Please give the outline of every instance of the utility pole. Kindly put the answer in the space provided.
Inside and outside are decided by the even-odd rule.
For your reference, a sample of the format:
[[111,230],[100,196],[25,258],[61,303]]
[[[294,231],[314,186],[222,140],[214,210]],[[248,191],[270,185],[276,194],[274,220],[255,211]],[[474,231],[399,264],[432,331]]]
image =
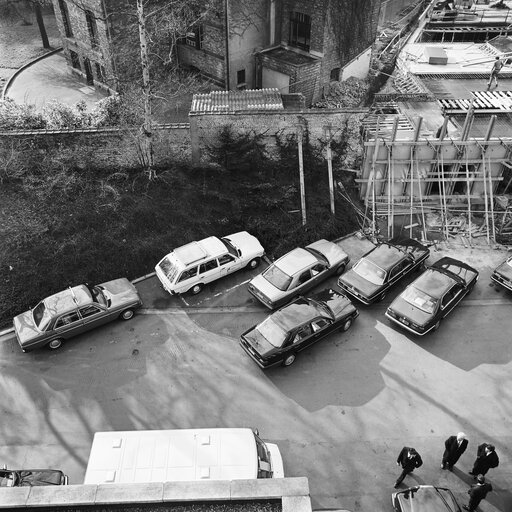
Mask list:
[[331,214],[335,216],[334,188],[332,167],[332,160],[331,141],[332,137],[331,132],[331,125],[326,126],[327,144],[326,150],[327,154],[328,177],[330,196],[330,202]]
[[299,124],[297,127],[298,149],[299,166],[300,184],[301,203],[302,219],[302,225],[305,226],[307,221],[306,216],[306,211],[305,188],[304,178],[303,157],[303,146],[302,148],[303,140],[303,127]]

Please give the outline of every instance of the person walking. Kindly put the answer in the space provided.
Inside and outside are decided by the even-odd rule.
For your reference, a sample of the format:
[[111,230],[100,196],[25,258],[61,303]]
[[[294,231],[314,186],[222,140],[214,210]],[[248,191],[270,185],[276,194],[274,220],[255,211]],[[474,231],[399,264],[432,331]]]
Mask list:
[[493,77],[495,82],[495,86],[498,87],[498,76],[500,72],[504,65],[503,61],[498,57],[496,57],[496,59],[491,70],[491,72],[488,84],[488,88],[490,88],[492,83]]
[[395,483],[394,488],[397,488],[408,474],[412,472],[415,468],[419,468],[423,463],[421,457],[417,451],[413,448],[404,446],[398,456],[397,461],[397,465],[401,466],[403,470],[398,478]]
[[478,506],[481,501],[486,498],[487,494],[493,490],[492,485],[485,481],[485,477],[480,474],[477,477],[477,483],[471,486],[471,487],[468,491],[469,497],[469,501],[468,505],[463,505],[464,509],[470,512],[474,512]]
[[476,478],[478,474],[485,475],[490,468],[496,468],[499,464],[499,457],[495,451],[495,447],[491,444],[483,443],[478,446],[477,453],[477,457],[475,461],[472,470],[468,472]]
[[445,450],[442,458],[441,469],[447,469],[451,471],[461,456],[465,451],[468,445],[468,441],[465,434],[463,432],[459,432],[456,436],[450,436],[445,442]]

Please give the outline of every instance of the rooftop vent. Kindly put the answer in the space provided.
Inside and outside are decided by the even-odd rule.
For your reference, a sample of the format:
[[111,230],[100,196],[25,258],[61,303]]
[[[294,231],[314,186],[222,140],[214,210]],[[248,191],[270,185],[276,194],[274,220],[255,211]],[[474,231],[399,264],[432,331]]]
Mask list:
[[448,61],[447,54],[443,48],[433,47],[425,47],[424,53],[427,58],[429,64],[436,65],[446,65]]

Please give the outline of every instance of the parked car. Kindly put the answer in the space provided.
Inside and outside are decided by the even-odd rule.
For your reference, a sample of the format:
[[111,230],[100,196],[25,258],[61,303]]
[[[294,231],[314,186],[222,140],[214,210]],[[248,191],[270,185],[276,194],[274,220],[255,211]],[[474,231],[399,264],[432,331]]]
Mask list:
[[129,320],[133,317],[135,310],[141,306],[142,302],[135,286],[124,277],[94,286],[84,284],[70,288],[46,298],[38,303],[34,308],[15,317],[13,322],[17,340],[23,351],[27,352],[46,345],[51,349],[56,349],[62,346],[63,341],[115,319]]
[[204,285],[243,268],[253,269],[257,268],[265,252],[257,238],[247,232],[243,231],[221,238],[212,236],[200,241],[192,242],[175,249],[165,256],[155,267],[156,274],[162,285],[170,294],[182,294],[187,292],[198,294],[203,289]]
[[366,254],[349,270],[338,279],[338,284],[342,290],[367,305],[383,299],[391,287],[415,269],[419,269],[430,254],[429,248],[411,238],[395,238],[387,242],[381,243]]
[[461,509],[456,499],[450,489],[446,488],[429,485],[420,485],[392,493],[392,504],[395,512],[461,512]]
[[301,248],[297,248],[286,254],[273,263],[264,271],[250,281],[248,288],[251,294],[270,309],[275,309],[287,303],[295,297],[303,294],[333,274],[341,274],[349,261],[348,255],[335,243],[323,239]]
[[385,313],[388,318],[402,327],[418,335],[424,335],[430,331],[438,329],[442,319],[446,317],[462,299],[472,291],[478,279],[479,272],[470,266],[458,260],[445,256],[436,262],[404,290],[391,304]]
[[241,335],[240,344],[249,356],[262,368],[266,368],[281,363],[285,366],[290,366],[295,361],[297,353],[312,345],[329,334],[338,330],[347,331],[359,313],[347,297],[336,291],[327,289],[308,298],[298,297],[294,301],[268,316],[263,322],[250,328]]
[[0,487],[12,487],[35,486],[58,485],[68,485],[68,478],[61,470],[45,469],[15,470],[10,469],[8,470],[5,465],[0,471]]
[[498,284],[507,289],[512,291],[512,256],[510,256],[494,270],[491,276],[491,279]]

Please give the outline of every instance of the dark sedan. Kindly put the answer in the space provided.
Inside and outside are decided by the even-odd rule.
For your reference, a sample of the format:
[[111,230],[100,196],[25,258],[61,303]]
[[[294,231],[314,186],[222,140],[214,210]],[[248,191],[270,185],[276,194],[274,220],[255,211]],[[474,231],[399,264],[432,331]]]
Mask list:
[[478,279],[479,272],[470,266],[458,260],[448,257],[444,257],[435,263],[403,291],[391,304],[385,313],[388,318],[402,327],[418,335],[424,335],[430,331],[438,329],[442,319],[446,317],[464,297],[472,291]]
[[395,512],[461,512],[461,509],[450,489],[446,488],[429,485],[419,485],[392,494],[392,502]]
[[4,465],[4,469],[0,469],[0,487],[18,487],[35,486],[58,485],[68,485],[68,478],[61,470],[45,469],[19,470],[8,470]]
[[492,280],[503,287],[511,291],[512,291],[512,256],[511,256],[496,268],[491,276],[491,280]]
[[285,366],[290,366],[295,361],[297,353],[312,345],[329,334],[336,330],[347,331],[359,313],[347,297],[331,289],[327,289],[308,298],[299,297],[291,303],[270,315],[261,323],[249,329],[241,335],[240,344],[249,356],[262,368],[266,368],[281,363]]
[[342,290],[367,305],[383,299],[391,287],[408,274],[415,269],[419,269],[430,254],[429,248],[411,238],[395,238],[387,242],[381,243],[365,255],[348,271],[339,277],[338,284]]

